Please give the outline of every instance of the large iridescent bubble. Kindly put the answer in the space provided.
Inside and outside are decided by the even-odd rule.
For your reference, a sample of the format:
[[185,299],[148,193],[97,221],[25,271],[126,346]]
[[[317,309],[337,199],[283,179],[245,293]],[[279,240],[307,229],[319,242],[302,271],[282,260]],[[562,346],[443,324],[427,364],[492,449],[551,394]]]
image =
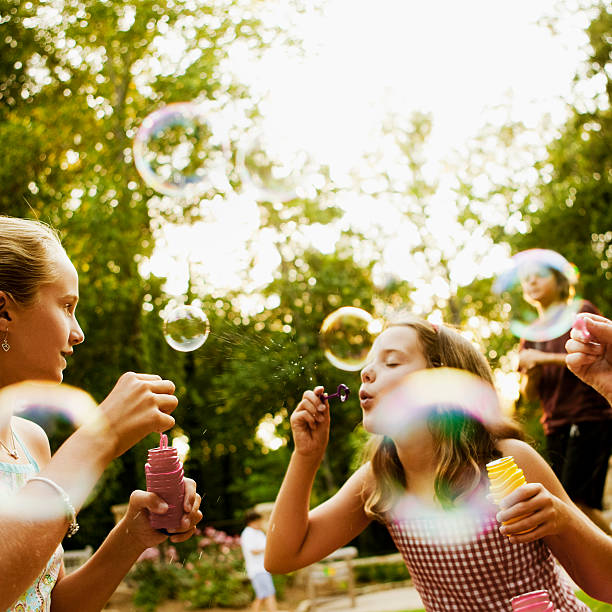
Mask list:
[[207,339],[210,331],[210,326],[208,318],[202,309],[194,305],[180,305],[166,311],[163,323],[163,331],[166,342],[174,349],[181,352],[188,352],[193,351],[201,347]]
[[323,321],[320,331],[320,341],[326,358],[337,368],[346,371],[358,371],[364,366],[376,335],[381,332],[382,324],[365,310],[355,307],[341,307],[327,316]]
[[228,162],[228,150],[225,134],[219,123],[214,121],[202,105],[190,102],[172,103],[148,115],[141,124],[133,143],[134,160],[137,169],[144,181],[155,190],[165,195],[177,197],[188,197],[201,195],[212,189],[222,190],[227,186]]
[[[82,390],[65,384],[33,381],[26,381],[3,388],[0,392],[0,427],[8,425],[12,417],[18,417],[35,422],[43,428],[53,443],[59,445],[79,428],[85,428],[92,442],[110,434],[105,416],[91,396]],[[17,490],[0,481],[0,516],[25,518],[35,520],[52,518],[65,513],[64,504],[50,505],[48,493],[44,486],[35,488],[23,495],[17,495]],[[73,479],[69,488],[71,501],[76,506],[81,506],[91,499],[91,493],[98,478],[97,472],[82,465],[73,465],[66,468],[73,470]],[[26,442],[17,434],[15,438],[18,457],[12,462],[15,468],[15,478],[18,486],[25,484],[29,462],[21,442]],[[16,431],[16,425],[13,421],[12,431]]]
[[366,418],[369,431],[395,438],[410,435],[428,425],[432,418],[442,419],[450,434],[455,424],[459,425],[467,418],[486,424],[497,423],[502,416],[497,394],[494,387],[481,378],[465,370],[443,367],[419,370],[409,374],[400,382],[382,396],[371,410],[371,415],[364,414],[364,426]]
[[[422,440],[434,435],[442,435],[453,446],[463,441],[469,444],[469,436],[479,436],[478,429],[482,426],[493,426],[501,421],[502,415],[495,389],[483,379],[467,371],[451,368],[442,367],[423,369],[410,373],[378,400],[375,405],[364,412],[363,423],[367,431],[391,438],[394,442],[408,449],[418,449]],[[481,471],[475,471],[470,481],[463,482],[470,494],[459,497],[453,504],[429,501],[398,485],[391,514],[394,523],[418,521],[418,530],[431,542],[441,546],[454,546],[468,544],[484,530],[498,527],[494,520],[495,506],[487,499],[488,487]]]
[[[575,286],[579,277],[578,269],[557,252],[546,249],[529,249],[513,256],[505,270],[500,273],[493,284],[493,291],[502,296],[510,311],[510,330],[516,336],[527,340],[539,342],[547,341],[561,336],[571,328],[583,301],[575,295]],[[527,284],[533,275],[542,279],[550,278],[558,287],[562,287],[565,294],[562,300],[544,309],[540,316],[537,307],[537,295],[534,299],[528,295]]]

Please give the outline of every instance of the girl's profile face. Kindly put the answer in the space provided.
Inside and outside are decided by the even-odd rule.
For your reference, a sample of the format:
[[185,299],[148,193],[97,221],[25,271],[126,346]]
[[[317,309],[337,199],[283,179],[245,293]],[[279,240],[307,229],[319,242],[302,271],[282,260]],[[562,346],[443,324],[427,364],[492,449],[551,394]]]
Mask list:
[[408,374],[428,367],[428,362],[424,354],[416,331],[411,326],[400,325],[386,328],[376,339],[369,354],[368,362],[362,370],[361,375],[362,382],[359,395],[363,416],[363,425],[367,432],[375,433],[372,415],[374,409],[382,397],[395,386]]
[[73,353],[73,347],[84,340],[84,335],[75,316],[75,311],[79,297],[77,272],[65,253],[57,249],[54,263],[58,280],[42,285],[39,289],[34,304],[22,306],[10,301],[6,309],[10,318],[7,322],[10,350],[3,355],[0,382],[5,385],[26,380],[40,380],[61,382],[66,364],[66,357]]

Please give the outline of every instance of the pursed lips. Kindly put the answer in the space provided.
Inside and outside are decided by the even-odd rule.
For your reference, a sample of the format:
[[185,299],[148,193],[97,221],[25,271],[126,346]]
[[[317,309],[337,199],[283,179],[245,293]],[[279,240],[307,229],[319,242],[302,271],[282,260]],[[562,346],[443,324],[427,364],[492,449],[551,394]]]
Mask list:
[[360,404],[362,408],[367,408],[371,406],[373,402],[373,398],[370,394],[363,390],[360,390],[359,394]]

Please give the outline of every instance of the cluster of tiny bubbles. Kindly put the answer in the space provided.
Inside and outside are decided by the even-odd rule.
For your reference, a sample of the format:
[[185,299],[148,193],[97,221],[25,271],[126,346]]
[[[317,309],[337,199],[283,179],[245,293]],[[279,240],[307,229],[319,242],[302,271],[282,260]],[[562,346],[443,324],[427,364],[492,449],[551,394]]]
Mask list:
[[[108,436],[108,425],[103,413],[90,395],[81,389],[65,384],[59,384],[41,381],[27,381],[5,387],[0,392],[0,426],[7,426],[12,417],[19,417],[33,421],[42,427],[50,438],[60,444],[78,428],[87,428],[93,438]],[[42,485],[19,496],[15,495],[16,489],[0,481],[0,516],[7,516],[34,519],[47,519],[66,512],[62,504],[49,504],[48,492]],[[96,495],[91,493],[97,480],[96,474],[82,465],[73,465],[74,473],[79,475],[70,486],[70,498],[74,505],[82,506],[89,502]],[[16,485],[21,488],[29,476],[27,455],[16,438],[16,449],[21,458],[14,462]]]
[[267,142],[262,136],[245,139],[239,145],[236,157],[236,164],[244,191],[258,201],[281,202],[287,202],[296,198],[305,196],[307,192],[306,178],[308,174],[305,169],[309,162],[308,155],[302,151],[276,151],[272,143]]
[[204,344],[208,337],[210,332],[210,326],[208,318],[204,311],[197,305],[193,304],[191,305],[173,305],[168,308],[162,313],[163,319],[163,331],[164,337],[169,346],[178,351],[183,352],[190,352],[199,348]]
[[134,160],[137,169],[146,184],[162,194],[175,197],[195,197],[211,190],[224,191],[228,189],[229,149],[225,131],[203,105],[193,102],[179,102],[170,104],[153,112],[144,119],[133,141]]
[[[498,397],[494,387],[479,377],[465,370],[445,367],[422,369],[409,374],[382,396],[369,417],[368,431],[385,435],[397,440],[419,434],[434,418],[442,430],[450,436],[467,421],[477,421],[486,425],[500,422],[501,412]],[[364,426],[366,419],[369,415],[364,415]]]
[[[537,342],[547,341],[565,334],[572,326],[581,307],[581,299],[575,295],[575,286],[579,277],[578,269],[557,252],[546,249],[529,249],[513,256],[506,267],[497,277],[493,285],[493,291],[502,296],[510,311],[510,330],[515,336]],[[543,278],[552,277],[559,287],[559,280],[555,277],[555,273],[567,286],[569,295],[566,300],[552,305],[539,316],[535,305],[536,295],[531,298],[526,292],[528,279],[533,275]]]
[[326,316],[320,328],[320,342],[326,358],[336,368],[346,371],[358,371],[364,366],[375,338],[382,330],[382,322],[364,310],[356,307],[345,306],[338,309]]

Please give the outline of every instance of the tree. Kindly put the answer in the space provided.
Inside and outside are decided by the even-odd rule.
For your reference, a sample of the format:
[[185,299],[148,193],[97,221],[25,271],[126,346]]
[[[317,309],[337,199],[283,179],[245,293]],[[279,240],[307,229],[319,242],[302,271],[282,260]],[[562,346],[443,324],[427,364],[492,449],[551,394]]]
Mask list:
[[[78,313],[88,341],[78,349],[78,365],[68,368],[66,381],[86,389],[101,401],[122,371],[158,371],[180,383],[183,378],[182,366],[161,339],[159,319],[145,310],[151,306],[159,310],[162,302],[161,279],[141,277],[138,264],[154,247],[149,202],[155,193],[142,183],[132,164],[131,141],[136,129],[147,113],[166,102],[204,97],[226,101],[245,95],[244,89],[223,75],[222,66],[230,41],[239,38],[255,48],[261,44],[257,23],[247,2],[213,2],[198,6],[188,2],[50,1],[36,3],[5,0],[0,7],[2,30],[0,70],[0,144],[4,160],[0,174],[0,212],[17,216],[36,216],[60,229],[67,251],[79,271],[82,295]],[[110,472],[122,478],[109,478],[100,493],[105,513],[82,514],[83,531],[71,543],[79,547],[81,537],[98,541],[112,522],[107,504],[124,500],[142,472],[142,448],[123,456]],[[183,47],[175,60],[171,52],[179,45]]]

